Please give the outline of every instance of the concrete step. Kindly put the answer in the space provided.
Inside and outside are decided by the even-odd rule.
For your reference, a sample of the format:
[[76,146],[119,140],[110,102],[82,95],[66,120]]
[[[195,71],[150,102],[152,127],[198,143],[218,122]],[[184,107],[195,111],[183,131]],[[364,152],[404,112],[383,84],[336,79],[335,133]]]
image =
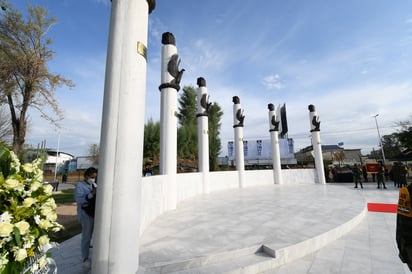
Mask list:
[[294,243],[286,242],[270,242],[252,246],[245,248],[191,258],[192,259],[178,261],[158,262],[151,265],[146,265],[139,269],[139,273],[151,274],[158,273],[226,273],[230,274],[241,273],[258,273],[266,271],[300,258],[312,253],[318,250],[339,238],[349,232],[361,222],[366,215],[367,209],[365,205],[365,208],[351,219],[325,232],[313,230],[311,237],[305,237],[302,235],[296,238]]

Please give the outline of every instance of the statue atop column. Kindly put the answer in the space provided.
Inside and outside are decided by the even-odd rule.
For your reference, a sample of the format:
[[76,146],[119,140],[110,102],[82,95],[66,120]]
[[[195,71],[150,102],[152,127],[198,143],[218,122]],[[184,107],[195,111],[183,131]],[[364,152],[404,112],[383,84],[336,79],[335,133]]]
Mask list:
[[[239,108],[238,110],[237,108],[236,114],[235,116],[238,122],[237,125],[235,121],[235,125],[232,127],[243,127],[244,125],[244,119],[245,117],[243,109]],[[234,105],[240,104],[240,100],[238,96],[234,96],[232,99]]]
[[270,112],[274,112],[273,113],[270,118],[271,123],[271,127],[269,131],[279,131],[279,125],[280,121],[278,121],[275,112],[274,114],[275,109],[273,104],[271,103],[267,105]]
[[[311,122],[312,128],[310,132],[319,131],[320,131],[320,124],[321,122],[319,121],[319,117],[318,115],[314,115]],[[315,112],[315,106],[313,105],[309,105],[308,108],[310,112]]]
[[[169,75],[173,78],[167,83],[163,83],[159,86],[159,90],[162,90],[164,88],[173,88],[177,90],[178,92],[180,89],[180,82],[183,75],[184,69],[179,70],[180,61],[179,56],[176,52],[170,58],[167,65],[167,71]],[[162,44],[165,45],[171,45],[176,46],[176,43],[175,38],[172,33],[168,32],[164,32],[162,36]]]
[[[200,107],[202,108],[197,115],[203,115],[207,116],[209,112],[210,106],[213,104],[209,102],[209,96],[207,93],[203,93],[201,96],[200,101]],[[206,87],[206,81],[203,77],[199,77],[197,80],[197,84],[199,88],[204,87]]]

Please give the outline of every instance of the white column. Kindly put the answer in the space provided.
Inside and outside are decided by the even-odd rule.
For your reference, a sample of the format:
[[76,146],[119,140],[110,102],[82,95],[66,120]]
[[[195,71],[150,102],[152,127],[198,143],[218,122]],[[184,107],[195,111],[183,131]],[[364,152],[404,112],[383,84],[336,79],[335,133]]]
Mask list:
[[312,144],[314,152],[316,170],[318,175],[318,183],[322,184],[326,184],[325,174],[324,170],[323,157],[320,138],[320,123],[319,118],[316,112],[315,107],[314,105],[310,105],[308,106],[309,112],[309,117],[311,129],[312,137]]
[[175,39],[172,33],[167,32],[162,34],[162,41],[161,80],[161,84],[159,87],[161,94],[161,106],[160,129],[160,174],[168,176],[168,209],[175,209],[177,205],[176,174],[177,160],[177,92],[179,91],[180,87],[179,83],[184,70],[179,71],[178,66],[180,61],[177,52]]
[[208,123],[208,113],[210,105],[209,102],[209,97],[207,91],[206,82],[204,78],[200,77],[197,80],[198,87],[197,90],[197,113],[198,145],[198,168],[202,175],[202,179],[203,193],[205,194],[209,193],[209,146]]
[[234,106],[233,104],[234,135],[235,154],[236,160],[236,169],[238,170],[239,184],[239,188],[243,188],[244,184],[244,172],[245,168],[244,163],[244,156],[243,133],[243,126],[244,116],[242,108],[241,110],[240,99],[236,96],[234,96],[232,102],[233,100]]
[[283,178],[281,172],[281,161],[280,157],[279,138],[278,133],[279,135],[279,128],[280,120],[279,122],[278,117],[276,114],[275,108],[273,104],[269,104],[268,106],[269,112],[269,128],[271,139],[272,159],[273,165],[273,169],[274,183],[277,184],[283,184]]
[[100,144],[99,185],[97,195],[92,266],[92,273],[137,273],[139,264],[140,188],[142,174],[143,140],[146,82],[146,52],[149,12],[154,9],[155,1],[135,0],[113,0],[112,5],[106,71]]

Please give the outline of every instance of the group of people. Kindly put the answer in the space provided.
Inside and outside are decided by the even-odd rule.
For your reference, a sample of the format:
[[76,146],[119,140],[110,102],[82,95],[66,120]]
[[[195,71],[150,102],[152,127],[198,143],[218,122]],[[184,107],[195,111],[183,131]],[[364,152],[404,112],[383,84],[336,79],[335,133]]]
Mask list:
[[[363,188],[363,186],[361,178],[362,174],[364,175],[364,182],[367,182],[367,175],[366,168],[362,168],[362,166],[360,165],[354,164],[352,171],[353,177],[355,184],[354,188],[358,188],[358,184],[360,184],[361,188]],[[378,189],[382,188],[386,189],[387,188],[385,184],[385,176],[386,170],[384,166],[380,163],[379,162],[377,173],[377,187]]]
[[77,204],[77,212],[78,220],[82,227],[81,240],[81,253],[83,262],[83,266],[87,268],[91,268],[91,262],[89,256],[89,250],[92,246],[91,245],[91,240],[93,232],[94,224],[95,206],[96,200],[97,178],[98,170],[93,167],[89,167],[84,173],[84,179],[76,185],[74,193],[74,197]]
[[395,186],[399,188],[407,186],[407,182],[406,178],[408,173],[408,167],[401,162],[395,162],[391,170],[390,174],[393,180]]
[[[389,172],[382,164],[383,163],[379,163],[377,173],[372,173],[373,177],[372,181],[375,181],[375,175],[377,178],[377,187],[378,189],[382,188],[386,189],[385,181],[389,180],[389,178],[394,181],[394,186],[399,188],[407,186],[407,179],[406,179],[408,172],[408,167],[400,162],[395,162]],[[353,178],[355,183],[354,188],[358,188],[358,183],[363,188],[361,177],[363,174],[364,182],[368,182],[366,168],[359,165],[355,164],[352,169]]]

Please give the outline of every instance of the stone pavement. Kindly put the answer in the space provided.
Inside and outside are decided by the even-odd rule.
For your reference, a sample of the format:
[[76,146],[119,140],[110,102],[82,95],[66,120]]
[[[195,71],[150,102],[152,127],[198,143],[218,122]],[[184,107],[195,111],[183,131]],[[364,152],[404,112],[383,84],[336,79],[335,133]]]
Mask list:
[[[366,212],[366,202],[397,204],[398,190],[390,182],[387,190],[376,189],[376,183],[364,183],[364,189],[353,189],[353,184],[343,184],[281,186],[277,185],[222,191],[196,197],[183,201],[176,210],[168,212],[159,217],[146,229],[141,238],[140,273],[283,273],[389,273],[393,274],[410,273],[406,266],[399,260],[395,239],[396,214],[388,213]],[[58,265],[58,272],[64,274],[89,273],[89,269],[82,269],[80,255],[80,234],[60,244],[60,249],[53,252],[53,257]]]

